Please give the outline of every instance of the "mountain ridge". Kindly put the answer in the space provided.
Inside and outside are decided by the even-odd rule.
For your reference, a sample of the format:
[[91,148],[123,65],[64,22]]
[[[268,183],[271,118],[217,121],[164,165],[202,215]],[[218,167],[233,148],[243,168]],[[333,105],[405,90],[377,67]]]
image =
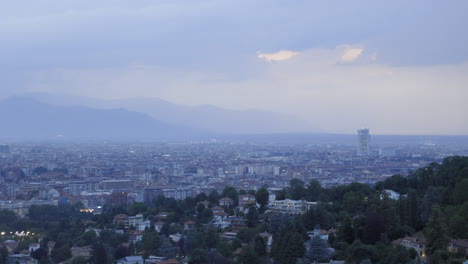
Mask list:
[[303,120],[296,117],[269,111],[256,109],[238,110],[226,109],[211,105],[190,106],[186,105],[175,104],[162,99],[153,97],[149,98],[145,98],[137,97],[126,99],[109,100],[85,97],[73,97],[66,95],[54,95],[42,93],[31,93],[23,95],[45,103],[56,105],[78,105],[101,109],[107,109],[122,108],[132,111],[144,113],[156,119],[169,124],[186,126],[201,131],[205,131],[213,133],[230,134],[254,134],[277,133],[309,133],[324,132],[324,131]]
[[81,138],[104,139],[156,139],[160,140],[171,139],[188,138],[199,135],[199,132],[183,127],[171,125],[152,118],[145,114],[129,111],[121,108],[104,110],[80,106],[63,106],[47,104],[28,97],[14,96],[0,101],[0,121],[3,125],[0,131],[0,136],[4,138],[52,139],[59,138],[57,137],[70,139]]

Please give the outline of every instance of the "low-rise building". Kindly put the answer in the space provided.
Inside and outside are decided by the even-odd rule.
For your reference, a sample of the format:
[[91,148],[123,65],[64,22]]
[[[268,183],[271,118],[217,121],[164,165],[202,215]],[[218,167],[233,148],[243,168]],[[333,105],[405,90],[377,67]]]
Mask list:
[[145,263],[143,257],[141,256],[129,256],[125,257],[116,261],[117,264],[141,264]]
[[403,238],[400,238],[392,242],[395,246],[396,245],[402,246],[408,248],[413,248],[417,253],[419,257],[424,259],[426,256],[426,247],[427,243],[425,238],[421,238],[415,237],[407,236]]
[[244,195],[239,195],[238,202],[238,206],[242,208],[245,207],[250,206],[248,205],[256,204],[256,200],[254,195],[248,194]]
[[269,210],[266,211],[270,213],[275,213],[292,215],[296,215],[303,214],[311,207],[317,205],[317,202],[308,202],[304,200],[294,200],[287,199],[283,200],[277,200],[269,204]]

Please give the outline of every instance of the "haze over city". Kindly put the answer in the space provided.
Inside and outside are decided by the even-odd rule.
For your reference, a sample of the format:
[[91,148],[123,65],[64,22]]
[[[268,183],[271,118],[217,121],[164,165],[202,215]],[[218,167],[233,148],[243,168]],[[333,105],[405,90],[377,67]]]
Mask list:
[[[0,74],[1,78],[0,97],[22,96],[47,104],[65,106],[75,105],[108,110],[122,108],[174,125],[186,124],[203,131],[246,133],[332,133],[355,134],[358,128],[369,127],[373,134],[468,135],[468,124],[466,120],[468,91],[468,36],[466,32],[468,3],[464,1],[324,1],[107,1],[53,1],[39,0],[27,2],[11,1],[3,3],[0,12]],[[174,103],[181,115],[162,120],[168,108],[158,108],[154,105]],[[243,128],[237,130],[222,124],[217,131],[213,123],[216,118]],[[192,112],[194,116],[184,119],[179,118]],[[261,113],[245,111],[249,109],[259,109]]]

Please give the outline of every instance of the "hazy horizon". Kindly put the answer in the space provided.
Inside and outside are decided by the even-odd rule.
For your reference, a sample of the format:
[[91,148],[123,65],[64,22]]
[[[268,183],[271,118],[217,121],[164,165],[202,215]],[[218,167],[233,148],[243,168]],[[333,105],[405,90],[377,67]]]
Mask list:
[[225,2],[204,0],[198,1],[83,1],[77,2],[40,0],[29,3],[27,10],[21,2],[6,2],[0,12],[0,52],[1,98],[39,93],[68,97],[77,96],[105,100],[128,100],[136,98],[157,98],[183,106],[210,105],[229,110],[258,109],[294,117],[311,125],[298,132],[317,132],[314,127],[328,133],[353,134],[361,127],[369,127],[372,134],[391,135],[468,135],[467,107],[468,89],[468,35],[464,33],[468,20],[465,15],[468,5],[466,1],[437,2],[433,1],[395,1],[380,3],[371,0],[347,2],[331,1],[320,3],[305,1],[286,2],[248,1]]

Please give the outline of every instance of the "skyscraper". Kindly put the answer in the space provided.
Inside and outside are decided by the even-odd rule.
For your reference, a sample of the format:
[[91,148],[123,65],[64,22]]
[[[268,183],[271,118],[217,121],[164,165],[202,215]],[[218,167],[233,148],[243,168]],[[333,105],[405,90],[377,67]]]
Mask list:
[[368,156],[370,153],[370,136],[368,127],[363,129],[360,129],[357,131],[358,135],[357,142],[358,144],[358,148],[357,152],[359,156]]

